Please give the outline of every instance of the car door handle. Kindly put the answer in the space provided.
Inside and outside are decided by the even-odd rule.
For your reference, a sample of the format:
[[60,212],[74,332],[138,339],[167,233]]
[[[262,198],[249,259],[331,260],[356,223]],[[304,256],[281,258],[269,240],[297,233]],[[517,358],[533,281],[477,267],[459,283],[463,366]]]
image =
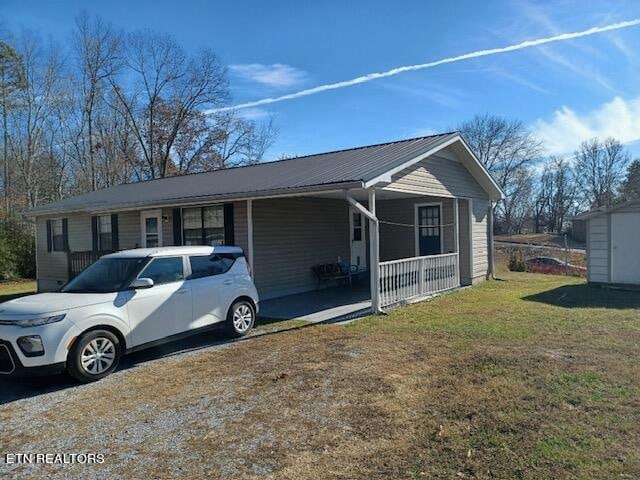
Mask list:
[[180,289],[176,292],[180,294],[188,293],[190,291],[187,289]]
[[232,285],[233,283],[233,281],[229,279],[230,280],[226,280],[222,283],[225,285]]

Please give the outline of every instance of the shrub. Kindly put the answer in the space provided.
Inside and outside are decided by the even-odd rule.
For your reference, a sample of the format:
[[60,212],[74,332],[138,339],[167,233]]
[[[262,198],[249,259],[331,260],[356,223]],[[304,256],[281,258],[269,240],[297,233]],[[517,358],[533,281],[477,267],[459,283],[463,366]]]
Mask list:
[[35,264],[35,245],[33,227],[31,224],[14,219],[5,219],[0,222],[0,276],[2,279],[23,278],[35,278],[36,271]]
[[510,271],[522,272],[526,271],[526,265],[523,254],[519,251],[514,250],[511,253],[509,258],[508,267]]

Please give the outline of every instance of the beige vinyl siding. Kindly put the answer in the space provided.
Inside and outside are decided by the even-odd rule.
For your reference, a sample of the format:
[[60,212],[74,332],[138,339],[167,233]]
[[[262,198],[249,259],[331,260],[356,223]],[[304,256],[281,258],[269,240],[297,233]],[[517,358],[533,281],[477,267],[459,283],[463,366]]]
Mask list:
[[472,203],[473,219],[473,233],[472,237],[473,243],[473,266],[474,278],[484,276],[488,273],[488,216],[489,202],[485,200],[473,198]]
[[234,238],[235,246],[241,247],[246,253],[248,249],[248,238],[247,215],[247,204],[246,200],[241,202],[234,202]]
[[[417,256],[415,241],[416,237],[415,216],[416,204],[431,203],[442,203],[442,229],[443,253],[453,252],[455,248],[453,221],[453,199],[423,196],[403,199],[381,200],[376,203],[377,216],[380,221],[380,261],[386,261]],[[388,222],[401,225],[395,225],[383,222]]]
[[[173,223],[173,208],[161,208],[162,224],[162,246],[173,246],[177,243],[174,242]],[[140,231],[139,238],[139,242],[143,241],[142,240]],[[138,215],[140,219],[140,214],[138,211]],[[141,226],[140,220],[138,220],[140,224]]]
[[315,289],[317,283],[312,271],[312,265],[320,263],[336,262],[339,257],[345,261],[350,255],[348,208],[346,202],[342,200],[297,197],[296,198],[257,200],[253,201],[254,253],[255,282],[262,299]]
[[38,292],[55,290],[67,282],[68,270],[67,256],[65,252],[47,252],[47,231],[46,224],[47,218],[41,217],[36,218],[36,254],[37,278]]
[[461,197],[488,198],[487,193],[474,178],[464,165],[456,161],[437,156],[432,156],[392,176],[392,183],[386,189],[411,193],[448,197]]
[[587,262],[588,280],[592,282],[609,282],[609,268],[610,254],[609,215],[606,214],[594,217],[588,220],[587,233]]
[[[66,216],[68,224],[68,233],[69,251],[88,251],[92,250],[93,241],[92,237],[91,220],[91,215],[87,214],[70,214]],[[45,253],[46,251],[46,243],[45,245]]]
[[119,245],[119,249],[123,250],[136,248],[140,247],[141,237],[141,232],[140,213],[136,211],[132,212],[124,212],[118,213],[118,223]]
[[458,207],[460,244],[459,248],[460,276],[461,283],[464,285],[470,285],[472,281],[470,263],[470,250],[469,233],[470,221],[469,217],[470,213],[469,208],[469,200],[460,199]]

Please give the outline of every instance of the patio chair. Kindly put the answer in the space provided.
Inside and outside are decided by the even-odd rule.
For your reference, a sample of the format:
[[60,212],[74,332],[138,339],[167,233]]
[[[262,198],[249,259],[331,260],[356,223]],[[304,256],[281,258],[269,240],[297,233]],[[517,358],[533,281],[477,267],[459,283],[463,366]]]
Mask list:
[[343,283],[351,284],[351,268],[347,265],[345,270],[344,266],[338,263],[329,263],[325,264],[317,264],[312,267],[313,272],[318,281],[317,288],[319,289],[324,283],[328,289],[330,281],[337,280]]

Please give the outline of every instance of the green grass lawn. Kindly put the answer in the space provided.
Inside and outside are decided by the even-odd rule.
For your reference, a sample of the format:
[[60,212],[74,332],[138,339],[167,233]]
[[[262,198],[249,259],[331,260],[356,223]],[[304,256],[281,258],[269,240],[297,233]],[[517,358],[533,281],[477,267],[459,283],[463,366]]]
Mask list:
[[20,280],[16,281],[12,281],[0,282],[0,303],[16,298],[27,295],[32,294],[36,292],[36,282],[32,280]]
[[437,365],[429,382],[434,385],[434,398],[425,398],[425,409],[438,412],[446,433],[443,437],[433,436],[433,422],[427,422],[425,437],[438,440],[433,453],[418,463],[459,464],[459,452],[468,451],[467,474],[472,477],[492,478],[491,472],[501,478],[640,478],[640,293],[590,287],[582,279],[521,273],[502,273],[503,279],[394,311],[388,316],[371,317],[349,327],[360,333],[382,332],[401,342],[403,337],[422,338],[432,346]]
[[[37,401],[46,414],[34,415],[31,403],[18,401],[0,407],[0,422],[7,451],[73,451],[80,451],[99,434],[107,459],[90,474],[127,478],[140,478],[323,479],[616,479],[640,479],[640,293],[592,288],[580,279],[524,273],[502,273],[502,279],[398,309],[385,316],[367,317],[346,326],[315,325],[263,335],[185,356],[178,355],[121,372],[101,382],[56,396],[40,395]],[[67,465],[63,473],[70,478],[88,474],[80,465]],[[259,329],[278,328],[278,324],[265,322]]]

